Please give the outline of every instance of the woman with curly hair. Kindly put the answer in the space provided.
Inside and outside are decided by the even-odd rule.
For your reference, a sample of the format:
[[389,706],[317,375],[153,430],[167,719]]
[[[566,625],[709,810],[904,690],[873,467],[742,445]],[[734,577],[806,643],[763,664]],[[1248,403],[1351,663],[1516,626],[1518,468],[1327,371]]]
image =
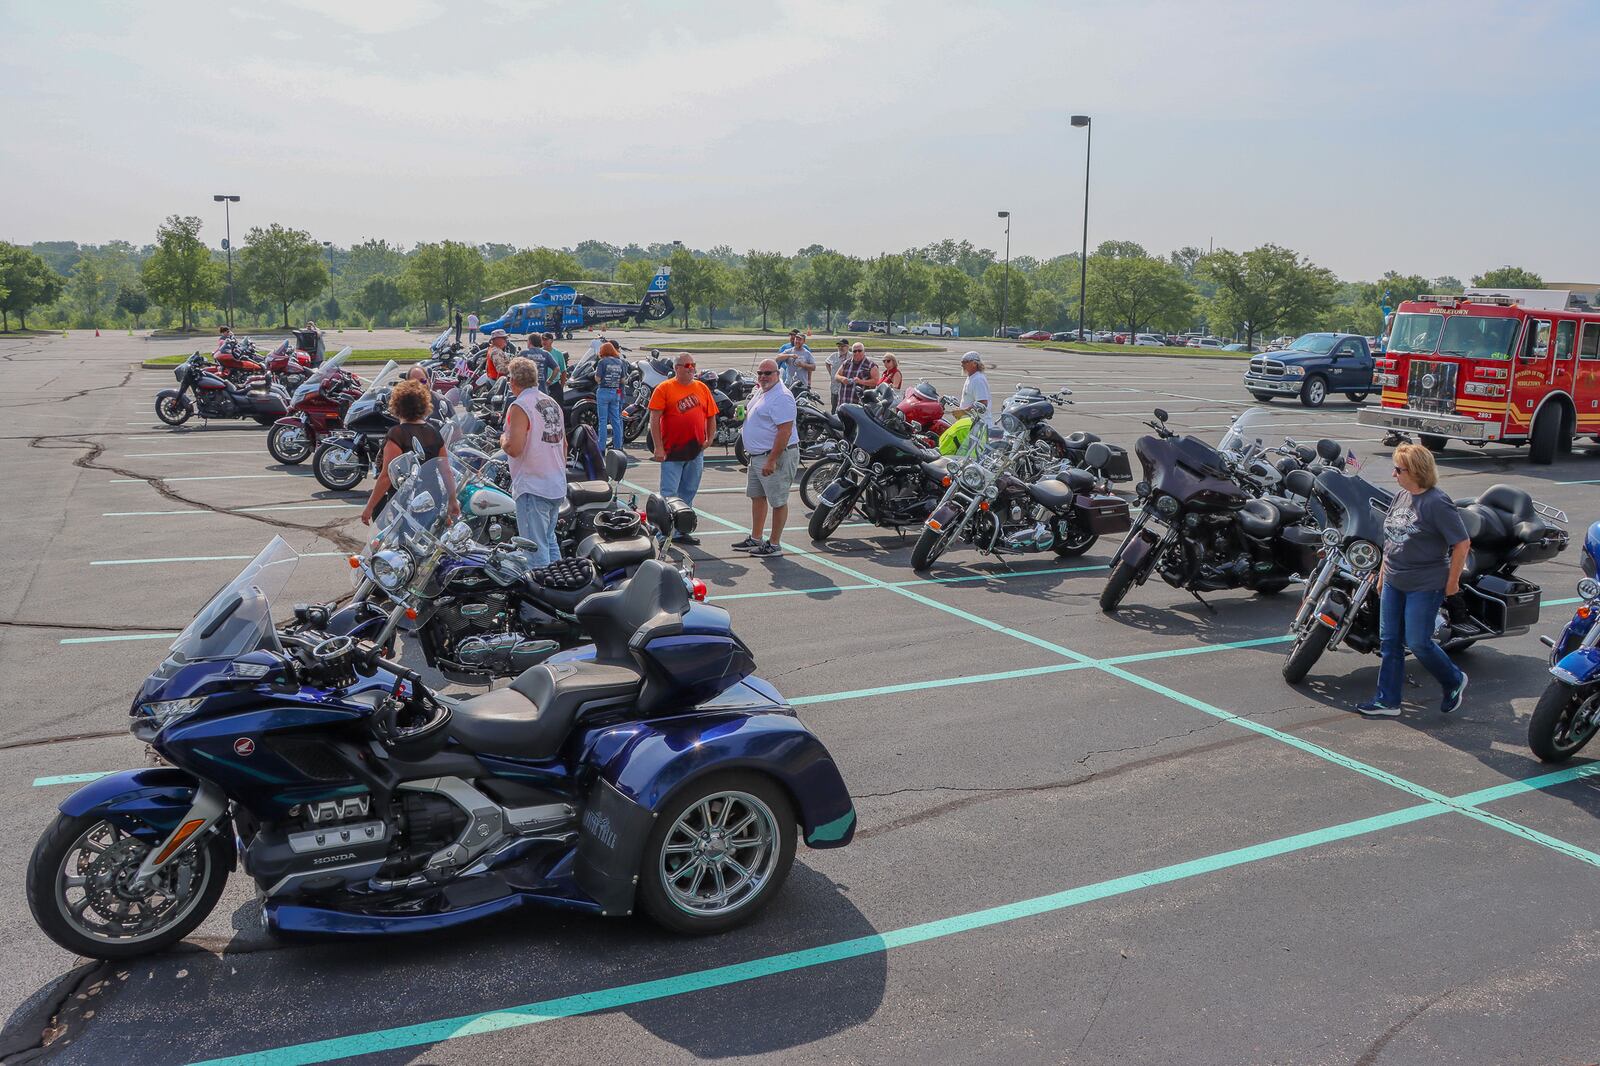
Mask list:
[[[420,444],[423,462],[443,457],[448,470],[448,455],[445,442],[439,430],[425,420],[432,411],[433,402],[431,389],[426,382],[408,379],[393,385],[388,400],[389,411],[400,421],[386,435],[376,482],[361,517],[363,524],[370,524],[374,516],[380,513],[392,489],[387,467],[395,458],[413,451],[413,443]],[[452,522],[460,513],[454,492],[449,492],[447,502],[447,511]]]

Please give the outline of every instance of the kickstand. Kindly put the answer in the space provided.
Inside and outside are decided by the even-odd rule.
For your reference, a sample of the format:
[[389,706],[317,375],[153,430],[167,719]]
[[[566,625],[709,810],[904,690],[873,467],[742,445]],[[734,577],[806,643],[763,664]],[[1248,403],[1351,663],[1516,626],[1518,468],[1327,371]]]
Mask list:
[[1216,608],[1203,599],[1198,592],[1192,589],[1188,589],[1189,593],[1203,606],[1214,615],[1217,613]]

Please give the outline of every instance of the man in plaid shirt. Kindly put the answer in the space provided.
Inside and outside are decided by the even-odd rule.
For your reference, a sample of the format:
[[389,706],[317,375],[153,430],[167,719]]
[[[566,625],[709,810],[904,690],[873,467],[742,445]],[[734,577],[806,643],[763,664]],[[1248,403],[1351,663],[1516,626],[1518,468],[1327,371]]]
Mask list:
[[862,390],[875,387],[881,381],[881,374],[877,365],[867,358],[863,342],[858,341],[853,344],[849,358],[840,365],[835,376],[839,391],[838,404],[858,403]]

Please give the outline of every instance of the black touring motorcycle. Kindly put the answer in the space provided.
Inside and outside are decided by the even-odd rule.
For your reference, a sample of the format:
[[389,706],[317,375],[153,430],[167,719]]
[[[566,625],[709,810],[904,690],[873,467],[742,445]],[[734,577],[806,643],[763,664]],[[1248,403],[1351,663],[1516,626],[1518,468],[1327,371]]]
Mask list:
[[1307,554],[1318,542],[1318,532],[1305,523],[1307,509],[1300,503],[1283,496],[1256,497],[1242,484],[1239,458],[1192,435],[1180,435],[1166,425],[1168,413],[1156,408],[1154,420],[1144,423],[1156,432],[1138,440],[1135,450],[1144,471],[1137,490],[1142,510],[1115,557],[1099,601],[1102,611],[1115,612],[1131,588],[1143,584],[1154,571],[1171,586],[1188,591],[1204,605],[1200,592],[1242,588],[1266,594],[1279,592],[1304,571]]
[[[1381,569],[1385,517],[1392,494],[1357,476],[1329,470],[1317,477],[1313,490],[1329,514],[1329,524],[1322,530],[1320,560],[1307,560],[1306,572],[1312,574],[1290,631],[1294,639],[1281,673],[1290,685],[1302,681],[1324,652],[1344,645],[1362,653],[1376,653],[1380,646],[1378,577]],[[1480,640],[1523,633],[1537,621],[1540,612],[1541,588],[1516,576],[1517,567],[1554,558],[1568,543],[1563,513],[1533,500],[1527,493],[1503,484],[1493,486],[1476,498],[1456,501],[1473,546],[1461,581],[1459,597],[1440,609],[1433,638],[1445,651],[1464,648]]]
[[197,414],[204,420],[231,419],[252,419],[262,426],[271,426],[287,413],[290,399],[286,390],[278,385],[269,383],[264,376],[252,377],[241,383],[225,378],[220,367],[209,363],[203,354],[195,353],[174,369],[179,388],[162,390],[155,396],[155,411],[161,421],[170,426],[180,426]]

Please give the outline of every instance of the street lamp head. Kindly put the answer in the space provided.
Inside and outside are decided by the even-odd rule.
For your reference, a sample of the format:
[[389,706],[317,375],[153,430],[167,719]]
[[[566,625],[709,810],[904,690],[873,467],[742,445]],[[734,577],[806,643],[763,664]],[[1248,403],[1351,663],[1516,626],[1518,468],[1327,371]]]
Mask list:
[[327,247],[331,247],[331,241],[326,240],[321,242],[325,248]]
[[1010,211],[1000,211],[997,213],[997,217],[1002,218],[1010,218]]
[[1090,116],[1084,115],[1073,115],[1070,120],[1072,127],[1087,127],[1090,123]]
[[240,196],[236,195],[228,195],[221,194],[212,196],[215,202],[222,202],[226,201],[231,202],[237,202],[240,200]]

